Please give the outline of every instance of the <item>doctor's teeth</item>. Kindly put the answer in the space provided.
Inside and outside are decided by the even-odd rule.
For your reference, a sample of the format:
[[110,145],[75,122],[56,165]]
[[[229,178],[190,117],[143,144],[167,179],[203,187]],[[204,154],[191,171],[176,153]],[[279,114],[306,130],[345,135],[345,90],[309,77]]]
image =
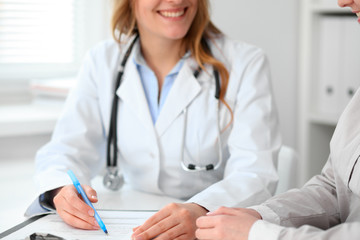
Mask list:
[[359,12],[355,14],[358,15],[356,16],[360,17],[360,12]]
[[162,15],[166,17],[178,17],[183,15],[184,14],[184,10],[176,12],[172,12],[164,11],[160,12],[161,14]]

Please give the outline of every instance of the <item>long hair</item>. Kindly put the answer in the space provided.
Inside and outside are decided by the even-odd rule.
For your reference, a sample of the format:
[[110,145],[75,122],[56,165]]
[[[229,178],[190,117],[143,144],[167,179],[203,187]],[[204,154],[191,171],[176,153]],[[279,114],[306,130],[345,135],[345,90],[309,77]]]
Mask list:
[[[212,41],[217,36],[221,35],[223,33],[210,21],[209,4],[208,0],[198,0],[198,10],[188,32],[184,38],[185,49],[189,49],[199,66],[203,69],[205,69],[204,64],[211,64],[219,73],[221,81],[221,89],[219,99],[229,110],[231,114],[231,120],[228,125],[233,121],[233,113],[230,107],[224,99],[228,84],[229,78],[229,73],[224,64],[212,56],[207,44],[206,40]],[[114,5],[111,23],[112,33],[115,40],[120,43],[121,39],[120,38],[123,34],[131,36],[137,33],[135,14],[133,11],[135,2],[137,0],[114,0]]]

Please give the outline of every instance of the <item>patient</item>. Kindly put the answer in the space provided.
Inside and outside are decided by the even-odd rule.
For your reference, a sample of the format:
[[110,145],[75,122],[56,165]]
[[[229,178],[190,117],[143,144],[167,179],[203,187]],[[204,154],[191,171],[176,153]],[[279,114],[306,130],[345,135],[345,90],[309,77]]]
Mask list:
[[[358,161],[360,154],[360,90],[355,95],[341,116],[330,144],[330,155],[320,175],[314,176],[302,189],[294,189],[270,199],[261,205],[247,209],[241,208],[230,208],[222,207],[217,210],[197,219],[197,225],[196,238],[201,239],[224,239],[228,240],[237,239],[247,239],[251,240],[264,239],[268,240],[275,239],[296,239],[300,240],[321,239],[334,240],[347,239],[360,239],[360,160]],[[338,0],[340,7],[350,7],[357,15],[360,24],[360,0]]]

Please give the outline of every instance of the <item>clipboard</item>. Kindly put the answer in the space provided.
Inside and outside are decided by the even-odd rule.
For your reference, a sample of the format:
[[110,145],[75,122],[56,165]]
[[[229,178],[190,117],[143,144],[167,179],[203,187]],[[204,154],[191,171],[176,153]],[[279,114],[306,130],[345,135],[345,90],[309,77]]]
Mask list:
[[42,215],[35,216],[9,229],[1,233],[0,234],[0,239],[2,239],[13,233],[37,220],[47,215],[44,215],[46,214]]
[[34,233],[38,232],[52,234],[63,238],[67,240],[84,239],[88,240],[105,238],[108,240],[116,239],[117,240],[129,240],[132,233],[132,229],[140,225],[156,212],[152,210],[98,210],[98,212],[108,229],[109,233],[107,236],[100,230],[83,230],[74,228],[68,225],[56,214],[51,214],[36,216],[0,234],[0,239],[9,240],[18,239],[16,240],[24,239]]

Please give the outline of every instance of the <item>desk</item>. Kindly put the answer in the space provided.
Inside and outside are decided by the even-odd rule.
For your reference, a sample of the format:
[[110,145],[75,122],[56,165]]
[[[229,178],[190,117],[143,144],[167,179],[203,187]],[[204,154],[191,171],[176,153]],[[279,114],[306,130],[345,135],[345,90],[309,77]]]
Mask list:
[[181,200],[165,196],[151,194],[134,190],[128,185],[123,186],[119,193],[118,191],[115,192],[107,189],[103,186],[101,177],[96,177],[92,182],[92,187],[97,190],[99,202],[95,204],[95,208],[101,209],[132,210],[159,210],[167,204],[173,202],[183,202]]
[[[96,204],[94,204],[95,208],[100,209],[105,209],[112,210],[110,209],[121,210],[158,210],[167,204],[173,202],[184,202],[174,198],[159,195],[155,195],[134,190],[130,186],[126,185],[119,191],[114,192],[110,190],[105,189],[102,184],[102,177],[96,177],[92,182],[93,187],[97,190],[99,202]],[[4,233],[0,233],[0,238],[11,239],[11,238],[6,237],[14,229],[10,229]]]

